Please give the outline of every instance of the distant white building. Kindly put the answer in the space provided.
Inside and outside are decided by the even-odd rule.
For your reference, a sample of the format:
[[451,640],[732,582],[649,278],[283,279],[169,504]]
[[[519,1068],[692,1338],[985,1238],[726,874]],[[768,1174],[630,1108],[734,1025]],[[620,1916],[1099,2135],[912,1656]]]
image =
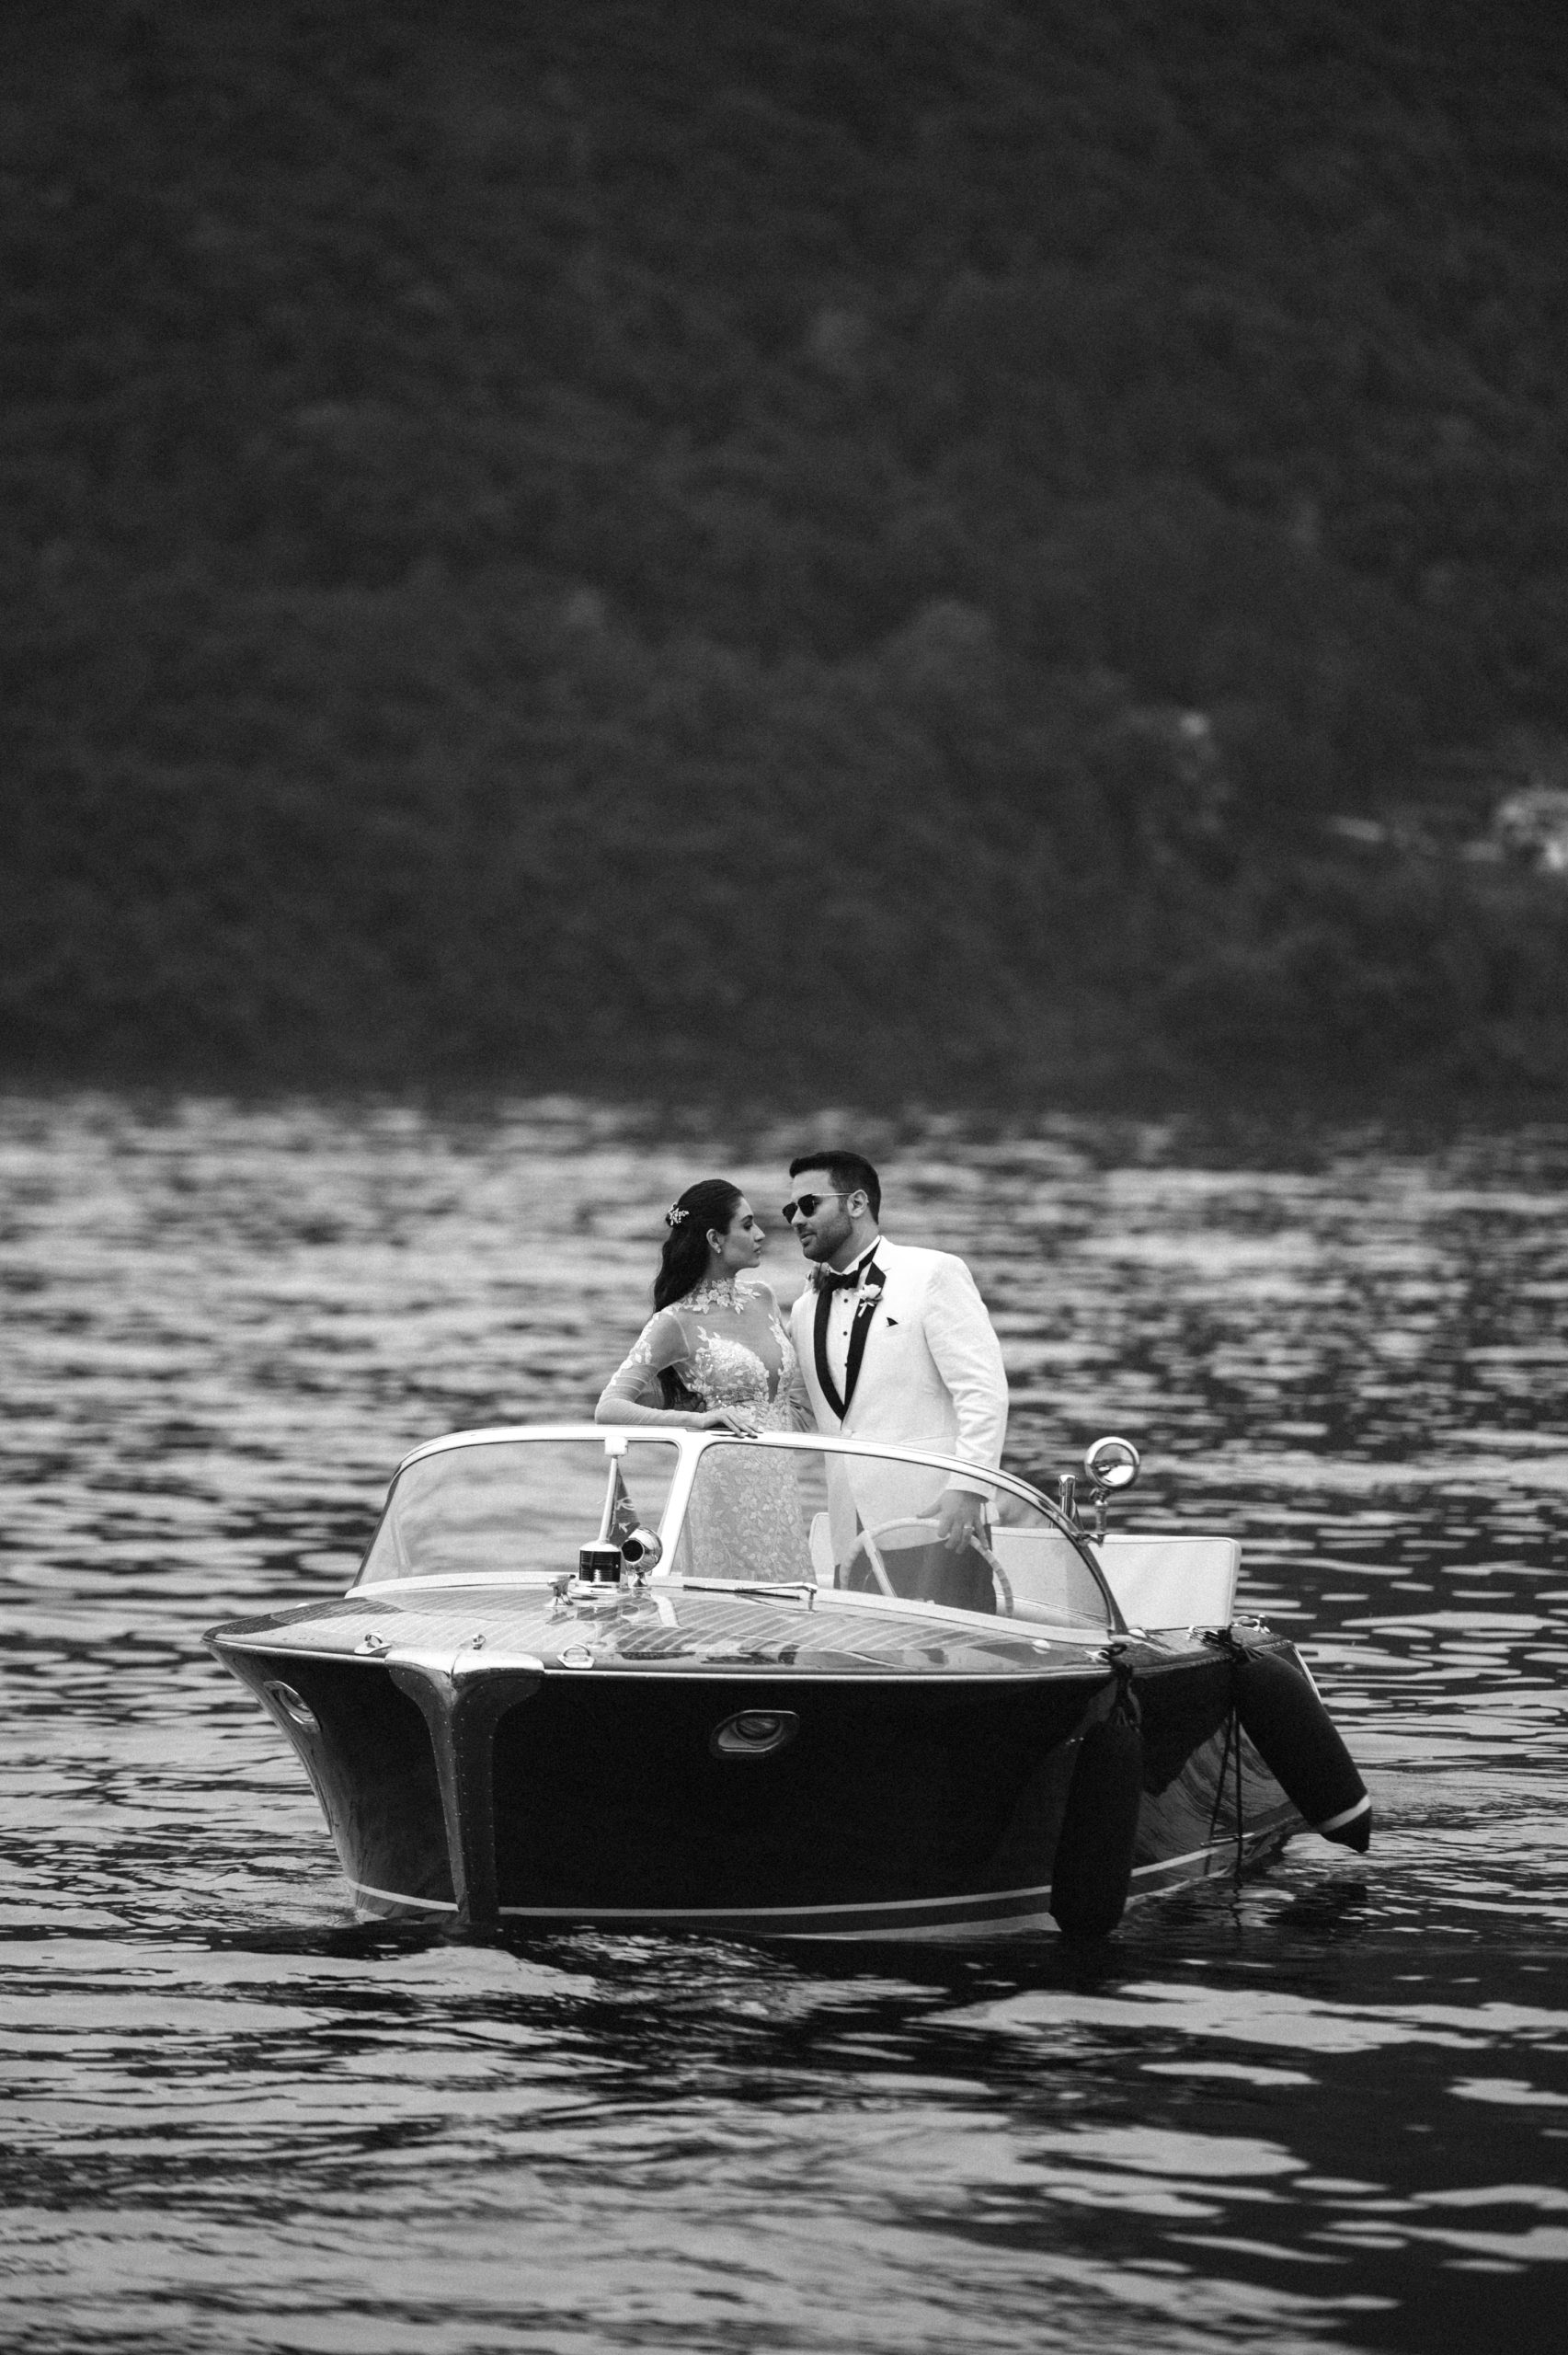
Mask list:
[[1492,836],[1503,856],[1539,873],[1568,878],[1568,787],[1533,785],[1509,793],[1494,809],[1491,823]]

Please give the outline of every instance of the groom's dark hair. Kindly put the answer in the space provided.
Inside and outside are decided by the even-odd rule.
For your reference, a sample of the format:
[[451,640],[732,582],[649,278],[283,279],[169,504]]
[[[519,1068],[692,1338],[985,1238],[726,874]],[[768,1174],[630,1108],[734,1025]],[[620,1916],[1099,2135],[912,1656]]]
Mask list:
[[821,1169],[830,1177],[834,1189],[845,1193],[864,1189],[873,1217],[880,1219],[881,1185],[874,1166],[864,1156],[852,1151],[832,1148],[799,1155],[790,1162],[789,1172],[792,1181],[801,1171]]

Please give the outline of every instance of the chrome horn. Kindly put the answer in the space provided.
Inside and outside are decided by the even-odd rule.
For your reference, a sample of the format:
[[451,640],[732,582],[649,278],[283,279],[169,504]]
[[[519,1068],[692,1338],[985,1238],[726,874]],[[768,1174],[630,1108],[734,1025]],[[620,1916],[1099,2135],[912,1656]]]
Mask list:
[[1095,1441],[1086,1452],[1083,1461],[1084,1470],[1093,1489],[1095,1514],[1094,1538],[1102,1541],[1105,1534],[1107,1499],[1110,1494],[1131,1487],[1140,1473],[1140,1453],[1130,1442],[1111,1434]]

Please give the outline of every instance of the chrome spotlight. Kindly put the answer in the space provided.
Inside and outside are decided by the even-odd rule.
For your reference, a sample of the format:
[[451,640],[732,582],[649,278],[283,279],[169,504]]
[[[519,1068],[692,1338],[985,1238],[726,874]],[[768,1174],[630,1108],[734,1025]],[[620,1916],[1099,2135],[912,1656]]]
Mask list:
[[1139,1452],[1132,1442],[1112,1434],[1097,1440],[1085,1453],[1083,1466],[1094,1492],[1095,1518],[1094,1536],[1098,1540],[1105,1536],[1106,1501],[1110,1494],[1131,1487],[1138,1477],[1140,1468]]

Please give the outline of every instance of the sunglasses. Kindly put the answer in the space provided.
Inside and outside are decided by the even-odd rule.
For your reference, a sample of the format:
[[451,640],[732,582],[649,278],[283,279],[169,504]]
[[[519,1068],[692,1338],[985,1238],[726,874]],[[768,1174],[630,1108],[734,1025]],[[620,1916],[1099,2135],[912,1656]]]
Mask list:
[[825,1194],[805,1193],[782,1206],[782,1215],[787,1224],[793,1224],[797,1214],[809,1218],[827,1201],[845,1200],[843,1194],[835,1192]]

